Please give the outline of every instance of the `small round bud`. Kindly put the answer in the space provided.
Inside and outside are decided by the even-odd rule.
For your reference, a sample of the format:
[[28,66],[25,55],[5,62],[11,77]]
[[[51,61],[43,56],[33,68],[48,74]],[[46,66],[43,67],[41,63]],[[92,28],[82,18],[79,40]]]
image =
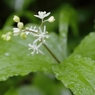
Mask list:
[[22,39],[26,39],[26,35],[23,31],[20,35]]
[[20,29],[22,29],[24,25],[22,22],[18,22],[17,27]]
[[11,36],[6,36],[6,39],[4,40],[9,41],[11,40]]
[[12,32],[8,32],[7,35],[11,36],[12,34]]
[[55,21],[54,16],[52,16],[46,21],[53,22]]
[[18,16],[14,15],[13,20],[15,22],[20,22],[20,18]]
[[4,34],[0,37],[4,40],[6,39],[6,34]]

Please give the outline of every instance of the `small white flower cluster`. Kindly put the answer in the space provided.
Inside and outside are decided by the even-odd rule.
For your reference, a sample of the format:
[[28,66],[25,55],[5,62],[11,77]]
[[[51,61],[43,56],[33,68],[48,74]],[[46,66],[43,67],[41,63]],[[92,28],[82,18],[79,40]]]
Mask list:
[[[25,37],[30,34],[35,37],[35,39],[32,44],[30,43],[28,44],[29,48],[29,50],[32,50],[31,54],[34,55],[36,52],[36,54],[40,53],[43,54],[43,52],[39,49],[41,45],[45,43],[45,38],[49,38],[50,36],[49,37],[47,30],[46,32],[46,28],[45,24],[43,28],[42,29],[42,24],[47,21],[49,22],[53,22],[55,20],[53,16],[50,17],[46,20],[43,19],[51,14],[49,13],[51,12],[46,13],[46,11],[42,12],[43,11],[39,11],[38,14],[39,15],[33,15],[36,17],[42,20],[42,22],[39,28],[37,30],[36,25],[34,28],[33,26],[29,27],[24,27],[24,26],[23,22],[20,22],[20,18],[19,17],[15,15],[13,18],[13,21],[17,23],[17,27],[15,28],[13,28],[13,35],[16,36],[20,35],[22,39],[23,38],[27,38]],[[7,37],[8,41],[10,39],[8,38],[10,35],[6,37],[5,36],[6,35],[2,35],[2,38],[6,40]]]

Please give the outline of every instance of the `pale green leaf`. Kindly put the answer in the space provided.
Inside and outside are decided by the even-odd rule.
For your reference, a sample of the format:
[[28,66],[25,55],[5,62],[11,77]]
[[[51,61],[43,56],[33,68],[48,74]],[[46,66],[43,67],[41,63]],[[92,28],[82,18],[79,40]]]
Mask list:
[[26,75],[31,72],[40,71],[48,72],[52,72],[51,68],[54,62],[54,59],[50,56],[43,54],[45,55],[40,54],[32,56],[31,53],[32,52],[28,50],[28,43],[31,43],[32,40],[28,39],[27,40],[23,40],[19,37],[14,37],[10,42],[2,41],[4,40],[0,39],[0,82],[1,80],[3,81],[7,79],[8,77],[22,75]]
[[64,50],[65,45],[63,48],[63,43],[65,43],[61,40],[63,39],[60,39],[58,35],[54,33],[51,33],[50,36],[49,40],[48,38],[46,44],[52,52],[60,62],[63,61],[66,56],[65,57]]
[[95,93],[95,61],[91,59],[86,57],[84,58],[80,55],[74,55],[76,56],[71,56],[67,59],[61,64],[58,67],[58,65],[54,67],[53,68],[55,74],[58,80],[60,80],[66,87],[71,89],[74,94],[75,95],[94,95]]
[[59,24],[59,28],[60,38],[60,42],[62,42],[61,46],[63,49],[63,55],[64,53],[63,57],[66,58],[67,56],[67,40],[68,30],[69,26],[70,16],[69,11],[68,13],[67,8],[62,8],[61,13],[60,11]]
[[62,7],[60,12],[59,21],[59,26],[60,40],[61,43],[60,44],[63,50],[62,49],[63,53],[62,51],[63,55],[63,58],[66,58],[68,54],[67,49],[67,40],[69,29],[70,26],[73,32],[73,34],[77,36],[78,34],[78,29],[77,25],[78,27],[77,17],[77,13],[70,5],[66,5]]
[[85,57],[89,57],[93,59],[94,61],[95,59],[95,32],[91,32],[88,36],[85,37],[79,45],[74,51],[73,55],[79,54]]
[[[31,36],[25,40],[23,40],[19,37],[13,37],[13,39],[12,40],[8,42],[4,41],[1,38],[0,41],[0,46],[1,44],[0,49],[0,81],[4,81],[5,80],[9,77],[13,76],[24,75],[22,76],[26,75],[31,72],[41,71],[44,72],[52,72],[52,65],[57,62],[51,55],[43,45],[41,48],[41,49],[44,53],[44,55],[40,54],[32,56],[31,53],[32,52],[28,50],[28,44],[33,42],[32,41]],[[50,39],[47,39],[46,44],[48,47],[60,62],[60,59],[62,62],[63,57],[62,48],[60,46],[60,40],[57,35],[53,33],[54,34],[50,34]]]

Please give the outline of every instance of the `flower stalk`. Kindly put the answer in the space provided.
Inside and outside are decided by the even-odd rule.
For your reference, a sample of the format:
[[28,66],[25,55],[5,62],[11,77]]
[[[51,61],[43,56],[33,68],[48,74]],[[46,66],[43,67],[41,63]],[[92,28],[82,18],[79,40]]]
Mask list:
[[60,64],[60,62],[57,58],[51,51],[45,44],[43,44],[44,46],[49,52],[52,56],[57,62],[58,63]]

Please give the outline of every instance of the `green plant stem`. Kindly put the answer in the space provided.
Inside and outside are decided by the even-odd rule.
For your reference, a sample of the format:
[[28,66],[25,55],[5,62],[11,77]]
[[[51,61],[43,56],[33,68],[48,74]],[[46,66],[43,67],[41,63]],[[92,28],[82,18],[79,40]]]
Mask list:
[[59,65],[60,63],[60,62],[57,58],[51,51],[45,44],[43,44],[44,46],[49,52],[58,63]]

